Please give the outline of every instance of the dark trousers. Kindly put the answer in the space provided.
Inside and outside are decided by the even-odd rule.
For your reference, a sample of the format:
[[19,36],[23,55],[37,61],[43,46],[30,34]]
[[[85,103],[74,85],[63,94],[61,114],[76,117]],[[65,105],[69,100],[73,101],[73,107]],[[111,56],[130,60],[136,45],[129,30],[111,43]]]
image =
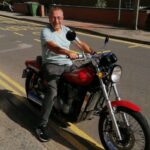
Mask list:
[[42,73],[43,78],[48,81],[48,85],[46,86],[45,93],[45,97],[43,101],[41,117],[40,125],[42,125],[46,126],[48,123],[49,117],[51,113],[54,103],[54,101],[57,96],[57,84],[61,74],[69,67],[63,65],[59,66],[61,65],[51,64],[43,64],[41,71]]

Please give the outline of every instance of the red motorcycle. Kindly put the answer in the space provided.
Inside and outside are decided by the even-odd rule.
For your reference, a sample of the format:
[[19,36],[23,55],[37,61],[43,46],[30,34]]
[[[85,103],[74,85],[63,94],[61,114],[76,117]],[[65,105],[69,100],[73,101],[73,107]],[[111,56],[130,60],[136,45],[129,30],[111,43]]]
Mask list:
[[[141,113],[141,111],[139,107],[128,100],[121,99],[118,92],[117,88],[117,84],[120,80],[122,71],[121,66],[117,64],[117,58],[115,54],[111,52],[107,52],[109,53],[105,53],[90,55],[86,55],[82,58],[77,59],[72,68],[68,71],[64,72],[61,76],[59,80],[58,87],[58,95],[55,101],[53,109],[52,114],[61,114],[61,118],[62,116],[66,122],[79,122],[85,120],[90,120],[94,115],[99,116],[99,122],[98,126],[100,139],[103,145],[106,150],[138,150],[136,149],[145,150],[150,150],[150,128],[146,119]],[[36,60],[29,60],[25,62],[26,68],[23,72],[23,77],[26,78],[26,82],[25,87],[27,95],[27,99],[31,102],[37,104],[41,106],[44,96],[44,80],[40,71],[42,61],[41,56],[38,56]],[[75,40],[75,33],[70,30],[67,34],[68,40]],[[117,99],[111,99],[110,96],[112,91]],[[60,115],[55,115],[56,118]],[[107,42],[108,38],[104,41]]]

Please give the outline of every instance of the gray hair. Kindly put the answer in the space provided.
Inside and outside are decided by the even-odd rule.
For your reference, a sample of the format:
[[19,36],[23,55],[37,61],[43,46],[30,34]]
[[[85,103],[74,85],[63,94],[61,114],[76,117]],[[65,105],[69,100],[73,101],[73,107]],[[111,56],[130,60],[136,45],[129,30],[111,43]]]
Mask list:
[[49,12],[49,16],[51,16],[51,15],[54,11],[58,10],[62,11],[63,14],[63,12],[62,8],[55,6],[54,6],[50,8]]

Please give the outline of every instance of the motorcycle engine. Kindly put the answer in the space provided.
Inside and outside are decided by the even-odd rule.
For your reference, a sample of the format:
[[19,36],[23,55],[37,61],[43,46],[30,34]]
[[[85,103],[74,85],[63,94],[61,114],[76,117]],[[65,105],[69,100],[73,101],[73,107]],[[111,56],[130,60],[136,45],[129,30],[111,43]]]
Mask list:
[[58,92],[60,100],[60,101],[62,108],[63,113],[67,114],[72,113],[70,114],[74,113],[74,115],[76,110],[76,114],[78,112],[82,102],[83,102],[83,98],[85,95],[85,89],[82,88],[84,87],[81,87],[69,84],[69,83],[64,82],[59,86],[59,90]]

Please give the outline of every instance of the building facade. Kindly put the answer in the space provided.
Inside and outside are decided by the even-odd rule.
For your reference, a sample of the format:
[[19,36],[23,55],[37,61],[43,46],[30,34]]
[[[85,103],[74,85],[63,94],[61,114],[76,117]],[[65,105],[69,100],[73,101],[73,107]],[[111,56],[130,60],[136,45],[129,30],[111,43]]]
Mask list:
[[[108,8],[108,7],[111,8],[118,8],[119,2],[120,1],[121,1],[121,7],[124,8],[133,8],[134,6],[135,1],[136,1],[138,0],[39,0],[39,2],[49,4],[69,5],[80,6],[89,6],[93,7],[100,6],[104,6]],[[150,8],[150,0],[140,0],[140,6],[149,6]],[[103,5],[104,4],[106,5]]]

